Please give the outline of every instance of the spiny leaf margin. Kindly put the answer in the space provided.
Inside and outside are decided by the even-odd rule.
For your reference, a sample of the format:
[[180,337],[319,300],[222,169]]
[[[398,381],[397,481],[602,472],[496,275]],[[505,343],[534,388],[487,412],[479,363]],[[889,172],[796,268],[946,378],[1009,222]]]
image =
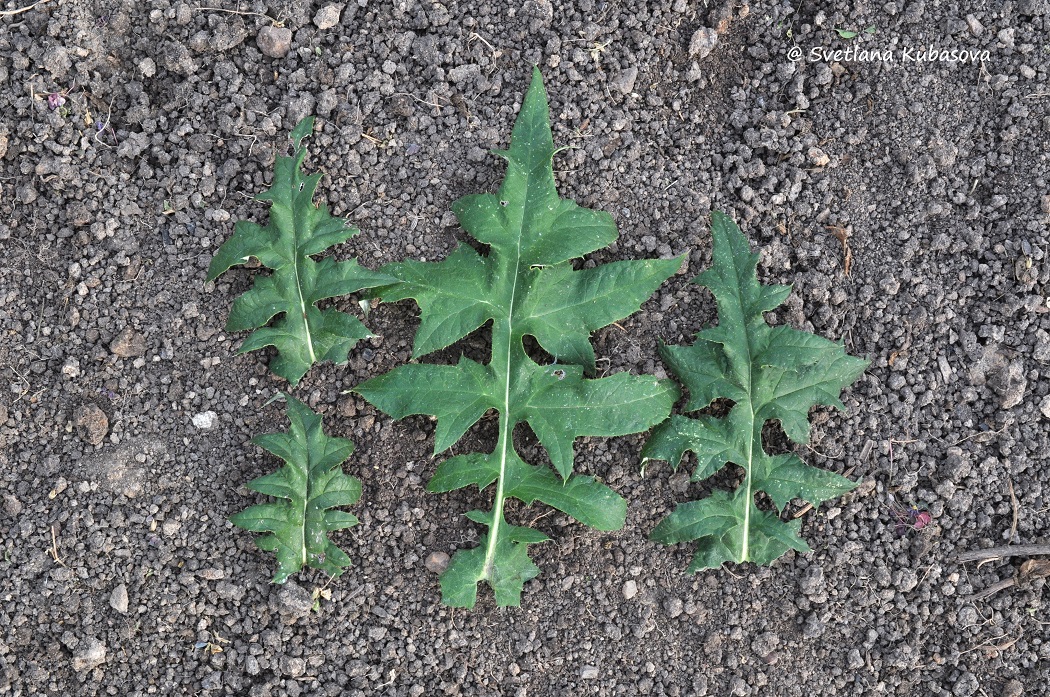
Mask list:
[[347,554],[328,538],[328,533],[357,525],[359,520],[350,513],[333,509],[357,503],[362,490],[360,480],[344,473],[341,466],[354,451],[353,443],[346,439],[327,436],[322,429],[322,417],[293,397],[285,395],[291,431],[257,436],[251,441],[286,462],[279,470],[255,479],[245,486],[252,491],[275,497],[278,501],[254,505],[229,517],[232,524],[245,530],[268,533],[255,539],[261,550],[275,552],[278,566],[272,582],[280,584],[307,565],[337,578],[351,562]]
[[769,327],[762,313],[775,309],[788,297],[791,287],[760,285],[756,271],[759,255],[751,253],[746,237],[729,217],[717,211],[712,214],[713,266],[693,280],[712,291],[718,307],[719,326],[700,331],[693,346],[661,346],[661,358],[689,390],[688,412],[703,409],[720,397],[735,402],[724,418],[702,415],[694,419],[676,414],[655,429],[643,449],[643,463],[650,459],[668,461],[676,470],[686,450],[695,452],[698,460],[692,481],[708,478],[730,461],[744,469],[744,481],[732,495],[718,490],[706,499],[679,504],[655,529],[650,537],[665,544],[699,541],[689,572],[721,567],[722,563],[751,561],[766,566],[791,549],[804,552],[811,548],[798,536],[801,521],[786,522],[755,504],[755,493],[765,490],[780,511],[795,497],[816,505],[853,489],[856,483],[835,473],[808,466],[795,454],[769,455],[762,446],[762,430],[767,420],[778,419],[787,435],[797,444],[809,441],[809,408],[821,404],[845,410],[837,395],[862,374],[870,362],[848,355],[841,344],[788,327]]
[[313,130],[314,117],[306,117],[292,130],[293,156],[277,156],[272,185],[255,199],[271,202],[269,223],[265,228],[251,221],[237,221],[234,235],[218,249],[208,268],[207,281],[212,281],[233,266],[246,263],[253,257],[273,272],[268,276],[256,276],[252,288],[234,301],[226,326],[227,331],[255,330],[239,347],[239,354],[273,345],[278,353],[269,366],[271,371],[296,385],[315,362],[327,360],[343,364],[354,344],[372,335],[357,318],[331,308],[320,310],[316,305],[319,301],[390,283],[395,279],[360,267],[356,260],[338,262],[328,256],[317,263],[310,257],[359,233],[340,218],[332,217],[326,204],[312,202],[321,173],[304,176],[300,169],[307,152],[302,142]]
[[[570,261],[614,242],[618,234],[609,213],[585,209],[557,196],[553,171],[554,148],[547,99],[539,71],[535,70],[512,133],[510,149],[495,153],[507,161],[506,176],[498,194],[471,194],[453,203],[453,210],[466,232],[490,248],[486,256],[463,244],[441,262],[405,261],[381,269],[401,282],[375,291],[385,302],[414,298],[422,312],[412,352],[416,359],[446,347],[487,323],[492,322],[492,354],[487,366],[462,357],[457,365],[409,364],[359,385],[355,390],[381,410],[396,418],[422,413],[437,417],[435,454],[450,448],[490,408],[499,413],[499,436],[494,452],[459,455],[441,463],[429,489],[442,492],[474,484],[481,489],[496,484],[492,511],[472,511],[467,517],[489,528],[476,548],[459,550],[441,578],[442,598],[446,605],[470,608],[476,603],[478,583],[487,582],[500,606],[518,606],[524,584],[540,572],[528,555],[527,545],[548,539],[538,531],[509,524],[502,515],[506,498],[540,501],[600,530],[619,530],[626,517],[626,501],[596,478],[573,475],[573,441],[580,436],[616,436],[644,431],[665,419],[679,393],[672,381],[622,373],[598,379],[584,379],[584,370],[594,371],[595,357],[589,334],[631,314],[681,265],[681,259],[624,261],[576,271]],[[513,431],[517,424],[528,423],[547,453],[555,470],[527,463],[513,450]],[[527,355],[522,341],[529,334],[555,359],[554,365],[539,365]]]

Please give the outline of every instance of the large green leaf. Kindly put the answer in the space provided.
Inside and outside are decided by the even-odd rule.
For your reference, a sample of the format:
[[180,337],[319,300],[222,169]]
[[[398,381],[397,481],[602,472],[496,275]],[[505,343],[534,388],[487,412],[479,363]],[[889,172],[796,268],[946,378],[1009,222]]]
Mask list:
[[250,531],[267,533],[255,541],[262,550],[276,552],[278,568],[272,582],[282,583],[305,565],[322,570],[333,576],[339,576],[350,563],[349,557],[328,538],[327,533],[356,525],[359,521],[353,515],[334,509],[356,503],[362,493],[360,481],[343,473],[340,465],[353,453],[354,446],[348,439],[328,437],[322,430],[322,418],[296,399],[286,395],[291,432],[257,436],[252,441],[283,460],[285,464],[281,469],[253,480],[246,486],[251,490],[283,500],[255,505],[230,517],[232,524]]
[[689,390],[688,412],[703,409],[721,397],[735,402],[725,418],[702,415],[695,419],[676,415],[655,429],[643,452],[643,458],[669,461],[676,469],[686,451],[694,451],[699,461],[692,480],[706,479],[730,461],[744,469],[744,481],[732,496],[718,490],[706,499],[681,504],[653,531],[653,539],[668,544],[697,540],[699,544],[690,571],[717,567],[727,561],[769,564],[789,549],[808,551],[808,545],[798,536],[800,521],[789,523],[755,505],[755,492],[765,491],[780,510],[793,498],[801,498],[815,505],[853,489],[855,483],[835,473],[805,465],[795,454],[770,455],[763,449],[761,433],[767,420],[779,420],[788,436],[799,444],[809,440],[808,411],[817,404],[843,408],[837,395],[861,375],[869,362],[846,354],[843,345],[787,327],[769,327],[762,314],[779,306],[790,293],[790,286],[761,286],[755,273],[759,255],[751,253],[747,241],[736,224],[721,212],[712,213],[713,266],[695,279],[714,293],[719,313],[719,326],[699,332],[693,346],[661,346],[662,358]]
[[[324,203],[314,205],[313,198],[321,173],[303,177],[300,167],[307,153],[301,142],[313,131],[313,117],[307,117],[292,132],[294,155],[276,157],[274,181],[257,199],[271,202],[269,225],[263,227],[247,220],[236,223],[234,235],[219,248],[209,267],[207,281],[213,280],[233,266],[246,263],[253,257],[272,270],[272,275],[256,278],[252,288],[235,300],[226,326],[229,331],[255,330],[242,344],[239,351],[245,352],[275,345],[278,354],[269,367],[274,372],[296,385],[314,362],[328,360],[338,363],[345,362],[349,351],[358,340],[372,336],[358,319],[331,308],[321,310],[315,304],[322,300],[390,283],[395,279],[359,266],[355,260],[340,262],[328,257],[316,262],[310,257],[359,233],[342,219],[333,217]],[[277,314],[282,316],[266,327]]]
[[[412,413],[436,416],[435,453],[451,447],[488,409],[499,414],[498,440],[494,452],[458,455],[442,463],[430,484],[431,491],[447,491],[474,484],[483,489],[496,483],[492,512],[471,514],[471,519],[489,527],[478,548],[459,551],[440,581],[445,604],[473,607],[480,581],[492,587],[499,605],[518,605],[523,584],[540,572],[528,557],[526,545],[546,539],[542,534],[504,521],[504,501],[511,496],[527,503],[541,501],[599,530],[617,530],[624,522],[627,502],[593,477],[572,476],[574,439],[583,436],[615,436],[643,431],[666,418],[678,393],[671,381],[622,373],[595,380],[583,377],[596,364],[589,334],[632,313],[680,266],[681,259],[625,261],[583,270],[574,270],[571,260],[612,243],[618,235],[609,213],[584,209],[557,196],[552,163],[554,152],[546,95],[537,70],[512,133],[510,149],[497,153],[507,161],[506,176],[498,194],[468,195],[452,206],[465,230],[490,248],[485,256],[463,244],[441,263],[409,261],[382,268],[400,282],[376,291],[386,301],[414,298],[421,310],[421,323],[414,341],[414,355],[419,358],[453,343],[486,323],[492,324],[492,354],[487,366],[462,357],[457,365],[408,364],[358,386],[357,391],[379,408],[397,419]],[[554,468],[526,463],[513,449],[513,431],[517,424],[527,423],[548,453]],[[522,341],[529,334],[557,361],[552,365],[540,365],[527,355]]]

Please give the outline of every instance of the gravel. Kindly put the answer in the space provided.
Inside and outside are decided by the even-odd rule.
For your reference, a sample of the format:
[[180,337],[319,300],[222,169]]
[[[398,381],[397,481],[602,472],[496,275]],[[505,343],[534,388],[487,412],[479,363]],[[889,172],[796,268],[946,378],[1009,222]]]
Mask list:
[[[497,3],[244,2],[234,14],[176,0],[156,3],[43,3],[0,23],[0,376],[0,487],[5,571],[0,576],[0,686],[13,694],[430,695],[1040,695],[1050,660],[1041,613],[1043,579],[978,597],[1026,560],[959,565],[957,551],[1045,540],[1050,478],[1050,384],[1046,380],[1050,311],[1050,119],[1047,2],[699,3],[671,0],[638,4],[528,0],[512,11]],[[505,166],[488,152],[504,148],[533,63],[544,72],[557,145],[556,179],[562,196],[613,215],[621,238],[594,262],[686,254],[684,266],[636,315],[592,337],[603,371],[665,374],[657,342],[683,344],[717,318],[711,296],[688,280],[710,266],[709,212],[722,209],[738,221],[758,252],[763,282],[793,284],[792,296],[768,319],[839,340],[872,366],[842,398],[845,411],[815,409],[805,461],[858,479],[858,490],[798,517],[811,552],[788,554],[767,569],[744,565],[687,576],[693,545],[654,545],[647,536],[675,504],[736,481],[733,466],[700,483],[657,463],[637,467],[642,437],[580,439],[576,469],[601,478],[631,502],[624,530],[597,532],[543,507],[508,506],[508,520],[533,524],[552,539],[535,550],[542,574],[526,586],[521,609],[498,609],[488,588],[472,612],[442,608],[435,559],[478,544],[479,527],[461,515],[488,500],[473,488],[435,496],[424,489],[435,469],[432,422],[417,416],[395,423],[346,390],[412,358],[413,303],[382,303],[364,320],[376,336],[358,345],[345,366],[319,365],[294,390],[266,370],[270,352],[236,353],[243,335],[224,330],[229,307],[259,270],[241,268],[205,285],[207,263],[238,220],[263,221],[274,159],[300,116],[318,116],[305,169],[323,172],[319,198],[363,232],[333,253],[373,268],[405,258],[441,259],[465,238],[449,208],[464,193],[495,191]],[[269,584],[275,561],[227,516],[264,499],[241,486],[276,466],[250,439],[287,428],[277,392],[289,390],[324,415],[327,430],[358,445],[345,469],[363,480],[358,526],[335,535],[354,563],[338,580],[307,570],[282,587]],[[898,536],[888,494],[931,512],[931,525]],[[989,52],[982,63],[903,58],[931,47]],[[809,56],[819,50],[894,49],[894,61]],[[456,448],[456,454],[491,447],[494,436],[484,420]],[[479,335],[438,355],[439,362],[484,352]],[[793,449],[773,424],[766,445],[777,453]],[[523,449],[543,461],[530,432],[520,432]],[[356,297],[330,301],[356,314]]]

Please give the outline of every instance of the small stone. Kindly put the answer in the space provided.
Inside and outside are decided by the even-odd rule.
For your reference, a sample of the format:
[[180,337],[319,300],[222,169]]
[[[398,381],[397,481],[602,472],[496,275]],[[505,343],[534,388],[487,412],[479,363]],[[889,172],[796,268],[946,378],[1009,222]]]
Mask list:
[[72,379],[76,378],[81,374],[79,361],[73,357],[69,357],[64,363],[61,369],[62,374]]
[[1043,362],[1050,362],[1050,334],[1041,328],[1035,330],[1035,348],[1033,353],[1033,357],[1036,361]]
[[848,652],[847,659],[847,667],[851,670],[858,670],[864,667],[865,663],[864,659],[861,655],[859,649],[853,648]]
[[779,636],[772,632],[764,632],[756,637],[751,643],[751,648],[754,653],[760,657],[768,655],[778,648],[780,643]]
[[599,672],[598,667],[587,665],[581,667],[580,674],[581,679],[588,680],[595,680],[599,678]]
[[157,68],[156,62],[150,57],[145,57],[138,65],[139,70],[143,75],[144,77],[151,78],[156,74]]
[[628,580],[623,584],[622,591],[623,596],[627,601],[633,598],[637,595],[638,591],[637,583],[633,580]]
[[271,606],[281,617],[286,624],[293,624],[297,619],[308,616],[314,605],[314,599],[309,591],[293,582],[288,580],[271,598]]
[[74,426],[80,438],[93,445],[100,445],[108,432],[108,418],[101,408],[94,404],[88,404],[78,407],[74,414]]
[[818,593],[823,589],[825,584],[823,571],[821,566],[814,564],[807,568],[799,582],[799,589],[802,594],[806,596],[814,595]]
[[129,607],[129,599],[126,584],[121,584],[114,588],[110,596],[109,601],[111,607],[118,612],[122,614],[126,614]]
[[239,45],[246,39],[248,35],[247,31],[241,22],[226,22],[218,25],[215,30],[212,40],[212,45],[215,51],[225,52]]
[[285,27],[276,27],[271,25],[267,25],[260,30],[257,36],[257,43],[262,53],[267,56],[273,58],[281,58],[288,54],[291,47],[292,34],[291,30]]
[[1009,409],[1015,407],[1023,401],[1028,382],[1025,376],[1024,362],[1019,359],[1011,362],[1003,369],[988,375],[988,385],[1000,396],[1002,409]]
[[23,505],[17,497],[12,494],[5,494],[3,497],[3,508],[6,513],[11,516],[14,517],[18,516],[23,510]]
[[1047,395],[1042,401],[1040,405],[1040,410],[1042,414],[1045,418],[1050,419],[1050,395]]
[[670,618],[677,618],[684,612],[684,604],[682,600],[678,598],[671,598],[665,602],[664,607]]
[[984,32],[984,27],[980,21],[972,14],[970,14],[965,17],[970,32],[975,36],[979,36]]
[[125,327],[110,344],[110,349],[113,354],[123,358],[142,356],[146,353],[146,345],[144,336],[137,333],[129,327]]
[[1023,685],[1018,679],[1011,679],[1003,686],[1002,697],[1023,697]]
[[1021,14],[1034,16],[1050,14],[1050,0],[1021,0],[1018,4],[1018,10]]
[[72,66],[72,61],[66,48],[60,45],[56,45],[46,49],[40,59],[40,63],[43,68],[52,75],[53,79],[57,81],[61,81],[65,78]]
[[202,430],[211,430],[218,424],[218,416],[216,412],[210,410],[196,414],[192,418],[192,422],[195,427]]
[[106,662],[106,647],[101,641],[94,637],[90,637],[79,644],[78,650],[74,652],[72,660],[72,666],[75,671],[80,672],[90,671]]
[[964,629],[973,626],[977,625],[980,619],[979,615],[973,606],[967,605],[960,609],[957,614],[957,626]]
[[969,697],[974,694],[979,690],[980,686],[976,677],[973,673],[964,670],[956,682],[952,689],[952,694],[956,697]]
[[343,5],[339,4],[329,4],[320,9],[313,17],[313,22],[318,29],[323,30],[331,29],[339,23]]
[[430,571],[437,574],[443,573],[447,568],[450,562],[450,558],[448,554],[440,551],[429,553],[425,561],[425,567]]
[[302,676],[305,672],[306,668],[306,663],[304,659],[300,657],[294,657],[285,655],[281,657],[279,664],[281,673],[287,676],[295,678]]
[[817,147],[810,147],[807,153],[808,158],[813,165],[819,167],[824,167],[830,163],[830,158],[824,151]]
[[206,691],[220,690],[222,686],[222,677],[223,673],[220,671],[215,671],[203,678],[201,682],[201,688]]
[[620,72],[611,80],[611,86],[615,89],[626,95],[631,93],[634,89],[638,74],[638,68],[633,66]]
[[718,35],[715,29],[705,27],[696,31],[693,35],[690,41],[688,52],[689,57],[694,57],[702,59],[709,55],[717,45],[718,39]]

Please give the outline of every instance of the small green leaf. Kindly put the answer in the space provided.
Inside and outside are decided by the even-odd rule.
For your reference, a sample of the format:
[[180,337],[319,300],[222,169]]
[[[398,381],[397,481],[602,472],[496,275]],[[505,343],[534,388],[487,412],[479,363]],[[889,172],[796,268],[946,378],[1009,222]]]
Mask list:
[[273,345],[278,351],[270,366],[271,370],[296,385],[314,362],[328,360],[342,364],[356,341],[372,336],[358,319],[331,308],[321,310],[316,305],[319,301],[390,283],[396,279],[360,267],[355,260],[340,262],[328,257],[316,262],[310,257],[343,242],[359,232],[331,215],[326,204],[314,204],[313,198],[320,174],[304,176],[299,169],[307,153],[301,142],[313,131],[313,117],[307,117],[293,131],[294,155],[276,158],[274,179],[269,189],[257,196],[257,200],[271,202],[269,226],[263,227],[248,221],[238,221],[234,235],[219,248],[209,267],[207,280],[212,281],[233,266],[246,263],[253,257],[272,270],[272,275],[256,278],[252,288],[235,300],[227,324],[227,331],[255,330],[242,344],[238,352],[247,352]]
[[[518,605],[524,583],[540,572],[528,557],[527,546],[547,539],[541,532],[508,524],[503,515],[506,498],[543,502],[599,530],[616,530],[624,524],[627,502],[596,478],[572,475],[575,439],[582,436],[615,436],[644,431],[666,418],[678,393],[671,381],[622,373],[595,380],[583,377],[596,366],[590,333],[631,314],[681,265],[681,259],[623,261],[578,271],[570,261],[613,242],[618,234],[609,213],[584,209],[557,196],[553,171],[554,148],[545,92],[537,69],[513,130],[510,149],[497,153],[507,161],[506,176],[498,194],[470,194],[452,205],[466,232],[489,247],[486,255],[462,244],[442,262],[405,261],[381,269],[400,281],[374,291],[385,301],[414,299],[422,312],[412,354],[418,358],[448,346],[491,321],[492,353],[487,366],[461,357],[457,365],[409,364],[359,385],[357,391],[383,411],[397,418],[416,413],[436,416],[435,453],[448,449],[489,409],[499,413],[499,434],[494,452],[457,455],[440,464],[428,488],[439,493],[474,485],[483,489],[496,484],[492,511],[468,513],[470,519],[488,528],[478,548],[459,550],[441,579],[443,601],[450,606],[473,607],[479,582],[489,584],[499,605]],[[514,426],[524,423],[531,428],[548,454],[554,469],[524,462],[513,448]],[[557,362],[542,366],[525,352],[524,336],[532,336]]]
[[350,563],[349,557],[328,538],[327,533],[357,525],[357,517],[334,508],[355,504],[362,494],[360,481],[343,473],[341,465],[353,451],[353,445],[349,440],[327,436],[322,432],[322,418],[293,397],[287,396],[290,432],[261,435],[252,441],[286,462],[282,469],[254,480],[247,485],[250,490],[285,500],[255,505],[230,517],[232,524],[250,531],[270,533],[257,538],[256,543],[262,550],[276,552],[278,568],[272,582],[283,583],[305,565],[322,570],[332,576],[339,576]]
[[840,29],[837,28],[833,30],[836,31],[842,39],[852,39],[858,36],[858,32],[850,30]]
[[768,564],[788,550],[808,551],[808,547],[798,536],[801,520],[785,524],[776,514],[757,508],[754,493],[765,490],[779,510],[796,497],[816,505],[851,490],[856,484],[840,475],[806,465],[795,454],[769,455],[762,447],[762,429],[768,420],[779,420],[787,436],[799,444],[809,440],[808,411],[817,404],[843,408],[838,394],[861,375],[869,362],[847,355],[840,344],[787,327],[768,327],[762,314],[784,302],[791,287],[759,285],[756,274],[758,255],[751,253],[746,238],[729,218],[718,212],[712,213],[713,266],[695,279],[714,293],[719,315],[719,326],[701,331],[692,347],[662,346],[663,360],[690,390],[687,412],[703,409],[719,398],[734,402],[725,418],[703,415],[692,419],[677,414],[656,428],[643,450],[643,459],[666,460],[676,469],[686,451],[695,451],[698,461],[692,480],[705,479],[730,462],[744,469],[744,481],[732,496],[719,490],[706,499],[681,504],[653,530],[653,539],[668,544],[697,540],[699,547],[689,571],[717,567],[728,561]]

